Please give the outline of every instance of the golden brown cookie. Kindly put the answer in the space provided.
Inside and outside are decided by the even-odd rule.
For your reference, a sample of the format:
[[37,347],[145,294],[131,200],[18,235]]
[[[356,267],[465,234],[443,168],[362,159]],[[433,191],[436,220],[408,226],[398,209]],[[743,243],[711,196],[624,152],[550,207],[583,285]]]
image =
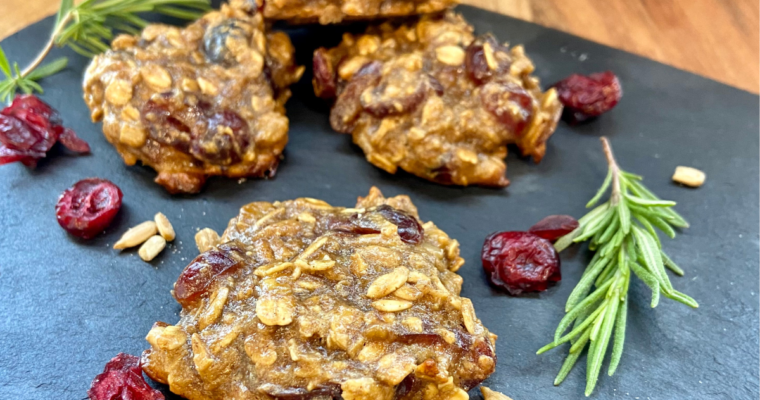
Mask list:
[[545,153],[545,142],[554,131],[562,109],[554,88],[542,93],[537,78],[531,75],[535,68],[521,46],[508,47],[489,35],[474,37],[472,28],[457,14],[449,12],[439,15],[430,15],[399,25],[389,22],[368,28],[364,35],[345,34],[341,43],[333,49],[320,48],[314,52],[314,86],[317,96],[336,99],[329,116],[332,127],[339,132],[352,134],[354,142],[362,148],[369,162],[391,173],[399,168],[429,180],[444,184],[498,186],[507,186],[505,158],[507,154],[507,144],[516,143],[523,155],[530,155],[538,163]]
[[467,400],[467,392],[495,371],[494,335],[485,328],[475,314],[471,300],[459,296],[463,279],[456,272],[463,264],[457,241],[450,238],[431,222],[421,223],[414,206],[406,195],[387,199],[374,187],[368,196],[359,200],[355,208],[334,207],[322,201],[306,198],[272,203],[258,202],[245,205],[238,216],[232,219],[219,244],[197,257],[182,273],[174,287],[174,296],[183,307],[178,324],[156,323],[146,338],[152,347],[143,354],[143,369],[152,379],[169,384],[171,391],[191,400],[326,399],[364,400],[419,399]]
[[234,178],[273,176],[288,139],[288,120],[283,106],[290,96],[289,86],[300,78],[304,68],[294,65],[294,49],[286,33],[267,31],[262,16],[244,8],[222,5],[221,10],[211,12],[185,28],[156,24],[147,26],[139,36],[121,35],[113,40],[111,50],[95,57],[86,72],[83,85],[85,101],[90,108],[93,121],[103,120],[104,135],[130,166],[140,161],[158,171],[156,181],[172,193],[192,193],[201,190],[207,176],[220,175]]

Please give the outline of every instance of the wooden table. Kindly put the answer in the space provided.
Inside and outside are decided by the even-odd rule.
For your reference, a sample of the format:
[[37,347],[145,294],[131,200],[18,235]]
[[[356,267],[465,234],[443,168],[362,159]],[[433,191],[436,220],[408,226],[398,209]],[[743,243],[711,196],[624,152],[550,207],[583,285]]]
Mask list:
[[[758,16],[760,12],[758,0],[462,0],[466,3],[568,32],[594,41],[625,50],[753,92],[758,94],[760,82],[760,24]],[[59,2],[55,0],[0,0],[0,39],[55,12]]]

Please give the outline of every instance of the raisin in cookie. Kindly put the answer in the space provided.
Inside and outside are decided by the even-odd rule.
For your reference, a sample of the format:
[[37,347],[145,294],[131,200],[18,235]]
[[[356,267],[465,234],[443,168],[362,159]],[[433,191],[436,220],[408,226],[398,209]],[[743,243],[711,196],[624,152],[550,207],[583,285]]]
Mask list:
[[286,33],[266,31],[263,16],[243,7],[222,6],[219,11],[212,11],[183,29],[157,24],[147,26],[139,36],[121,35],[113,40],[111,50],[94,58],[84,76],[84,96],[94,121],[103,120],[104,135],[130,166],[139,161],[154,168],[159,173],[155,181],[173,193],[191,193],[201,190],[207,176],[220,175],[236,178],[273,176],[288,138],[288,120],[283,106],[291,94],[288,86],[300,78],[304,68],[294,65],[294,49]]
[[169,385],[171,391],[191,400],[326,399],[364,400],[421,399],[458,400],[468,399],[467,391],[483,381],[495,369],[494,337],[477,318],[471,300],[459,296],[463,279],[455,272],[463,265],[458,243],[430,222],[420,223],[416,209],[406,195],[386,199],[375,187],[366,198],[360,198],[355,208],[334,207],[322,201],[306,198],[273,203],[258,202],[245,205],[238,216],[232,219],[219,244],[200,255],[187,266],[175,284],[173,294],[183,308],[177,325],[157,322],[146,337],[152,347],[143,354],[143,370],[153,379]]
[[315,50],[313,61],[315,93],[322,98],[336,98],[330,116],[331,125],[338,132],[352,134],[354,142],[364,151],[369,162],[391,173],[399,168],[429,180],[444,184],[498,186],[507,186],[505,158],[508,144],[516,143],[523,155],[530,155],[538,163],[545,153],[545,142],[553,132],[563,109],[553,88],[542,93],[537,78],[531,75],[535,68],[521,46],[508,47],[489,35],[474,37],[472,28],[458,14],[448,13],[424,16],[413,22],[397,25],[390,22],[371,27],[362,35],[345,34],[341,43],[336,48]]

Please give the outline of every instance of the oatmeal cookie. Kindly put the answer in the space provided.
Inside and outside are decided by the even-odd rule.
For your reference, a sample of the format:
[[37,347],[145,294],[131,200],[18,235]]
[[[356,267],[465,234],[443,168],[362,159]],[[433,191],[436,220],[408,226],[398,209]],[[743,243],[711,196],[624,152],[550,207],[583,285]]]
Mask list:
[[495,371],[494,337],[476,317],[471,300],[459,296],[463,278],[455,273],[463,264],[457,241],[450,238],[431,222],[420,223],[416,209],[406,195],[385,199],[375,187],[366,198],[360,198],[355,208],[334,207],[322,201],[308,198],[273,203],[258,202],[245,205],[238,216],[232,219],[219,244],[199,256],[186,267],[175,284],[173,294],[183,308],[177,325],[157,322],[146,337],[152,347],[143,354],[143,370],[156,381],[169,384],[171,391],[192,400],[322,399],[369,400],[414,399],[467,400],[467,392]]
[[288,138],[288,120],[283,106],[291,94],[288,86],[300,78],[304,68],[294,65],[294,49],[286,33],[266,31],[263,16],[245,8],[223,5],[219,11],[212,11],[184,29],[158,24],[148,25],[139,36],[120,35],[113,40],[111,50],[94,58],[84,76],[84,98],[91,111],[93,121],[103,120],[104,135],[130,166],[139,161],[154,168],[159,173],[155,181],[171,192],[199,192],[208,175],[221,175],[235,178],[273,176]]
[[521,46],[508,47],[489,35],[474,37],[472,28],[457,14],[449,12],[440,15],[429,15],[399,26],[389,22],[371,27],[362,35],[345,34],[341,43],[333,49],[320,48],[315,51],[313,60],[315,93],[322,98],[336,98],[330,116],[331,125],[338,132],[352,134],[354,143],[361,147],[370,163],[393,174],[399,168],[429,180],[444,184],[498,186],[507,186],[505,158],[508,144],[515,142],[522,152],[539,162],[545,153],[545,142],[553,132],[563,109],[553,88],[542,93],[537,78],[531,75],[535,68]]
[[455,5],[458,0],[271,0],[267,1],[257,0],[263,3],[263,11],[265,18],[276,20],[286,20],[297,23],[318,22],[322,25],[340,22],[346,20],[361,20],[405,16],[437,12],[444,10]]

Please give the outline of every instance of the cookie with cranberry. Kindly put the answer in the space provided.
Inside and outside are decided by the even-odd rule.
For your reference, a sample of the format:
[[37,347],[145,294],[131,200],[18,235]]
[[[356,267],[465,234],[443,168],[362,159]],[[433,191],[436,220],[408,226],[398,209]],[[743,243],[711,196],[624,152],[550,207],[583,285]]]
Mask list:
[[278,202],[258,202],[245,205],[230,223],[220,242],[191,262],[179,276],[172,293],[183,308],[177,324],[156,323],[146,337],[152,347],[143,354],[143,370],[154,380],[168,384],[171,391],[190,400],[344,399],[349,400],[467,400],[467,392],[488,377],[495,369],[494,337],[476,316],[472,301],[460,296],[462,279],[456,272],[465,261],[459,256],[459,243],[430,222],[423,223],[408,196],[385,197],[374,187],[366,198],[360,198],[355,208],[336,207],[319,200],[307,198]]
[[491,35],[475,37],[471,26],[459,15],[449,12],[441,15],[428,15],[401,25],[388,22],[368,28],[364,34],[345,34],[341,43],[333,49],[321,48],[315,51],[313,60],[315,93],[322,98],[335,98],[329,119],[335,131],[351,134],[355,144],[362,148],[369,162],[392,174],[399,168],[423,178],[443,184],[497,186],[507,186],[505,158],[508,144],[515,143],[522,153],[539,163],[545,152],[546,142],[554,131],[562,109],[555,90],[542,91],[537,78],[533,76],[534,66],[521,45],[510,47],[499,42]]
[[156,24],[148,25],[139,36],[121,35],[113,40],[111,50],[94,58],[86,72],[84,80],[84,97],[94,121],[102,120],[104,134],[129,166],[139,161],[159,172],[155,181],[173,193],[191,193],[200,191],[207,176],[220,175],[233,178],[274,176],[288,138],[288,121],[283,108],[291,93],[288,87],[299,79],[304,69],[294,64],[294,49],[287,34],[267,30],[262,15],[252,9],[222,5],[220,10],[210,12],[185,28]]

